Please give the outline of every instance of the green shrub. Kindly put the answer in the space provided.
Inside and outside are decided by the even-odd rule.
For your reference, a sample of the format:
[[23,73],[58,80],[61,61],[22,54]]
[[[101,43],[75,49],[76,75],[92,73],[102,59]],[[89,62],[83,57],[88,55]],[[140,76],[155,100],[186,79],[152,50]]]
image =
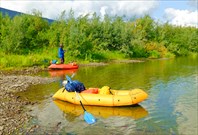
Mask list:
[[165,54],[165,58],[174,58],[176,56],[173,54],[174,53],[168,52]]
[[160,53],[158,51],[154,50],[148,52],[149,54],[149,58],[160,58]]

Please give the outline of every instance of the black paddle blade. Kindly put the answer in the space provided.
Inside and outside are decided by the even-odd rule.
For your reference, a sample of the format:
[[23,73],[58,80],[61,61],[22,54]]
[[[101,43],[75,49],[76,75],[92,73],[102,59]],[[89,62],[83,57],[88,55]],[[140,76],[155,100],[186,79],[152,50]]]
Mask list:
[[84,114],[84,120],[89,124],[93,124],[97,121],[96,120],[93,115],[85,111]]

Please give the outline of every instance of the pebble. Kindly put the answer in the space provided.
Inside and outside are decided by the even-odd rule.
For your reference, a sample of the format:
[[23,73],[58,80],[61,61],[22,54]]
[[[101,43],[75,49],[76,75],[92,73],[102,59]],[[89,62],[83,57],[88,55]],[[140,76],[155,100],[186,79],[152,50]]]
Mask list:
[[[52,78],[46,78],[35,76],[35,77],[28,75],[13,75],[7,74],[9,75],[0,74],[0,102],[0,122],[0,135],[3,134],[14,134],[17,129],[19,133],[18,127],[19,128],[21,127],[32,117],[27,114],[30,110],[21,109],[24,108],[24,105],[33,105],[38,102],[31,102],[26,99],[21,100],[20,96],[16,96],[15,93],[21,91],[25,91],[29,86],[34,84],[34,85],[42,83],[42,84],[49,83],[50,83],[56,80]],[[22,132],[28,135],[29,131],[34,132],[34,128],[38,128],[38,126],[34,126],[31,130],[24,131]]]

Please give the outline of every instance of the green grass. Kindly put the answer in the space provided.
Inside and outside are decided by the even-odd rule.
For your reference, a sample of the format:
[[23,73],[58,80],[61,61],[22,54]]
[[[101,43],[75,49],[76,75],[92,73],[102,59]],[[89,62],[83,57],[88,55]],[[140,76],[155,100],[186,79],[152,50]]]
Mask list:
[[[18,69],[26,67],[40,66],[41,67],[48,67],[50,65],[50,61],[53,60],[58,60],[60,62],[59,58],[58,57],[58,52],[57,48],[47,48],[49,49],[44,49],[44,51],[40,50],[27,55],[8,54],[3,53],[5,52],[0,51],[0,70],[4,69],[5,70],[14,69]],[[67,55],[67,52],[65,55],[65,63],[68,63],[73,61],[78,62],[79,60],[74,58],[71,56]]]
[[[5,52],[0,51],[0,70],[18,69],[22,68],[27,67],[39,66],[44,68],[49,66],[51,60],[58,60],[60,63],[58,56],[58,52],[57,48],[49,48],[45,49],[42,49],[45,51],[40,50],[27,55],[22,55],[8,54],[10,55],[3,53]],[[83,64],[93,62],[107,62],[113,60],[126,60],[125,54],[121,53],[118,51],[99,51],[101,52],[96,52],[90,55],[83,59],[79,59],[74,57],[68,53],[66,51],[65,58],[65,63],[74,62]],[[171,53],[167,53],[165,57],[170,58],[174,57],[176,56]],[[191,55],[189,56],[196,57],[197,55],[197,53],[191,53]],[[151,56],[156,57],[154,52],[153,52]]]
[[0,69],[9,68],[17,68],[24,67],[41,66],[45,66],[49,65],[49,63],[52,58],[52,56],[50,55],[46,55],[48,54],[42,53],[43,54],[38,53],[26,55],[16,55],[12,54],[6,55],[5,53],[1,52],[0,53]]
[[125,55],[117,51],[101,51],[95,54],[96,57],[93,58],[97,60],[103,60],[101,61],[106,60],[119,60],[126,59]]
[[[50,48],[48,49],[44,49],[44,51],[41,50],[36,52],[32,52],[31,54],[25,55],[5,54],[4,52],[0,52],[0,69],[12,69],[28,67],[37,66],[45,67],[49,66],[51,60],[58,60],[59,62],[59,58],[57,56],[57,48]],[[125,59],[125,55],[118,52],[102,51],[101,52],[95,53],[90,56],[87,56],[84,60],[72,57],[71,55],[67,55],[67,53],[66,51],[65,58],[65,63],[73,62],[82,63],[96,62],[112,60],[117,59],[115,60]]]

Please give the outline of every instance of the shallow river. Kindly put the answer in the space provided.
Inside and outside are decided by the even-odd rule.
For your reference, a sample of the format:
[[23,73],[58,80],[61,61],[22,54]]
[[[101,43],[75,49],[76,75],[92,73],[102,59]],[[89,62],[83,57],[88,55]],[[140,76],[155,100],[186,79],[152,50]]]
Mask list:
[[[149,60],[145,62],[137,63],[123,63],[111,64],[103,66],[85,67],[81,67],[76,71],[43,72],[38,75],[43,76],[58,77],[60,81],[45,85],[38,85],[30,87],[28,91],[19,94],[31,100],[40,102],[41,104],[34,106],[32,109],[31,115],[36,116],[25,126],[27,127],[33,125],[39,125],[39,129],[34,132],[37,134],[42,134],[46,133],[76,135],[76,134],[95,135],[115,135],[128,134],[126,135],[135,134],[148,134],[165,135],[169,134],[176,135],[174,134],[197,135],[198,133],[198,106],[198,58],[189,58],[166,59],[156,60]],[[94,116],[98,120],[94,125],[88,125],[83,118],[83,110],[81,106],[59,101],[53,101],[51,97],[61,86],[61,81],[65,78],[65,74],[72,75],[72,73],[76,73],[73,79],[83,82],[86,87],[101,87],[105,85],[109,86],[113,89],[127,89],[140,88],[147,92],[149,96],[148,99],[136,106],[124,107],[107,107],[85,106],[86,110]]]

